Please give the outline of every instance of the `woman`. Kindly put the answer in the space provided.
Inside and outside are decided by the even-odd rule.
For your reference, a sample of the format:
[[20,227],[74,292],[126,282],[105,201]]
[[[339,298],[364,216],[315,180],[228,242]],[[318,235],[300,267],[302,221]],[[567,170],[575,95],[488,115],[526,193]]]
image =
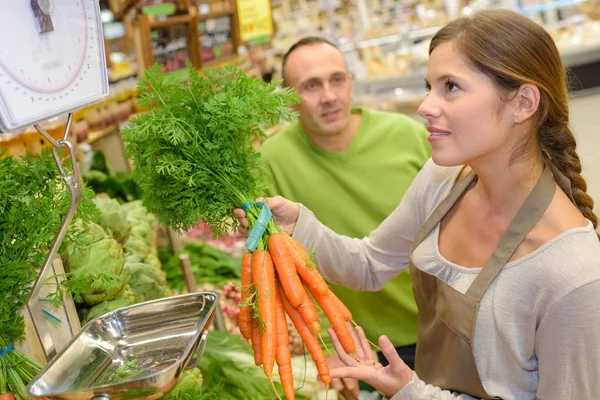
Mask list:
[[[331,331],[342,365],[332,365],[331,377],[361,379],[393,399],[499,398],[506,399],[600,399],[600,244],[596,231],[597,221],[575,149],[575,140],[568,126],[568,102],[565,71],[553,40],[540,26],[511,11],[492,10],[457,20],[440,30],[432,40],[426,80],[429,93],[418,112],[427,120],[433,159],[425,166],[396,210],[368,237],[361,240],[338,236],[318,222],[307,209],[279,197],[268,200],[278,223],[306,246],[315,249],[317,263],[328,280],[360,290],[376,290],[406,267],[410,269],[420,317],[415,372],[411,371],[395,353],[387,338],[381,337],[379,344],[391,365],[384,367],[374,363],[361,329],[357,328],[361,363],[344,352]],[[243,227],[248,225],[239,209],[235,211]]]

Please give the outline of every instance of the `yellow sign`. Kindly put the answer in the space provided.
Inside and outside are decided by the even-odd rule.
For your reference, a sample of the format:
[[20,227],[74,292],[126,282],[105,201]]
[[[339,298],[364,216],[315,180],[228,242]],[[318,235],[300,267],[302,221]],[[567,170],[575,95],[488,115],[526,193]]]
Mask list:
[[266,36],[271,36],[273,33],[273,29],[270,0],[236,0],[241,39],[244,43],[254,39]]

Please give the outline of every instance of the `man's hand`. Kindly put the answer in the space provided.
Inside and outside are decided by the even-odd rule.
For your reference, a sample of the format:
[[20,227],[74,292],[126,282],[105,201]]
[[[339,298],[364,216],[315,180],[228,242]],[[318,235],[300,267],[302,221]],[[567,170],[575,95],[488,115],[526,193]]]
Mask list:
[[[268,199],[258,199],[255,201],[264,201],[271,211],[274,218],[279,227],[287,232],[291,235],[293,233],[299,216],[300,208],[297,204],[280,196],[276,196]],[[233,210],[234,216],[239,220],[239,226],[238,230],[242,235],[247,236],[248,234],[248,221],[246,217],[246,213],[241,209],[237,208]]]

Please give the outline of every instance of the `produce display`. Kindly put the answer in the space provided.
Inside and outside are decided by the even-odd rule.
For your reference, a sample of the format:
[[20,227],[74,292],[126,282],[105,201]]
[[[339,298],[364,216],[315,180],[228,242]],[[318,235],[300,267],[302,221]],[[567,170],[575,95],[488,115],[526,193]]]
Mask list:
[[[39,269],[43,264],[69,205],[69,197],[50,151],[45,149],[38,157],[26,156],[21,159],[8,156],[4,150],[0,152],[0,192],[0,267],[0,356],[0,398],[5,398],[21,400],[26,399],[25,386],[41,371],[41,366],[13,346],[25,340],[24,321],[21,312],[31,292],[31,287],[37,276]],[[75,217],[81,221],[89,221],[97,216],[97,211],[92,202],[93,192],[85,190]],[[55,303],[60,303],[63,293],[74,282],[73,288],[76,293],[78,283],[90,278],[83,273],[79,278],[65,283],[67,288],[58,288],[53,299]],[[67,236],[74,244],[82,239],[80,225],[74,224],[68,229]]]
[[[152,242],[156,223],[155,217],[149,213],[139,200],[121,204],[116,200],[104,195],[98,195],[92,200],[100,212],[94,222],[88,222],[81,240],[76,243],[66,238],[64,250],[60,253],[71,280],[78,279],[78,285],[74,298],[79,303],[78,308],[81,320],[87,322],[107,312],[130,305],[171,295],[162,267]],[[89,279],[77,278],[83,274]]]
[[239,320],[241,334],[253,344],[255,365],[262,365],[264,374],[273,385],[273,369],[277,361],[285,397],[294,400],[295,391],[286,314],[294,325],[314,361],[321,380],[327,387],[331,381],[324,351],[319,343],[320,328],[317,303],[327,317],[346,351],[354,354],[355,345],[347,323],[352,317],[349,311],[331,291],[305,249],[276,225],[265,205],[253,201],[262,196],[269,183],[260,158],[253,144],[257,139],[266,137],[263,128],[293,117],[290,105],[298,100],[290,89],[278,89],[279,82],[265,83],[247,76],[232,66],[197,74],[191,67],[187,77],[182,80],[160,72],[160,65],[145,72],[138,88],[138,101],[151,111],[134,118],[124,132],[127,154],[133,161],[135,181],[140,185],[144,204],[158,216],[160,222],[179,231],[188,230],[201,220],[208,224],[216,237],[234,232],[238,225],[231,209],[245,207],[251,230],[246,246],[251,252],[243,256],[241,275],[241,306]]
[[[198,366],[202,374],[203,380],[202,397],[194,397],[193,400],[274,400],[277,396],[281,396],[283,392],[277,368],[275,368],[273,374],[274,385],[277,394],[273,393],[273,387],[261,368],[255,365],[251,346],[238,335],[229,332],[211,331],[203,356]],[[297,399],[311,399],[313,395],[321,390],[321,383],[316,379],[317,373],[314,363],[302,355],[292,357],[291,361],[294,371],[299,371],[294,377],[294,385]]]
[[131,172],[115,172],[111,170],[106,161],[105,154],[101,151],[95,151],[93,155],[91,166],[89,170],[82,172],[86,185],[92,189],[96,194],[105,193],[110,197],[116,199],[121,202],[128,202],[140,199],[141,197],[140,189],[134,181]]
[[179,255],[185,253],[189,256],[192,270],[195,279],[198,284],[211,284],[217,287],[222,287],[232,281],[239,281],[241,274],[241,259],[234,258],[229,254],[207,243],[201,242],[195,242],[187,244],[180,252],[173,255],[163,263],[162,268],[166,275],[167,281],[170,287],[179,292],[183,292],[186,288],[182,270],[179,261]]

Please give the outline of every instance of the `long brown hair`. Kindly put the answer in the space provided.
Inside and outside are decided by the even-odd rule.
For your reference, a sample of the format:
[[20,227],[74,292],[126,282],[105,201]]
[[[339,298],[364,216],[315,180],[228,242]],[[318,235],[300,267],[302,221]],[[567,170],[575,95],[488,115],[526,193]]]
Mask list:
[[576,141],[569,127],[568,88],[565,68],[553,39],[543,28],[529,19],[514,12],[505,10],[486,10],[452,21],[438,32],[430,42],[429,55],[440,44],[451,41],[462,54],[475,68],[489,76],[497,87],[505,94],[513,92],[523,84],[528,83],[536,85],[540,91],[540,104],[535,116],[536,134],[528,137],[529,141],[514,152],[513,157],[519,156],[534,148],[551,164],[558,185],[568,195],[584,216],[592,222],[595,229],[598,225],[598,219],[593,210],[594,201],[587,192],[587,183],[581,175],[581,163],[576,150]]

